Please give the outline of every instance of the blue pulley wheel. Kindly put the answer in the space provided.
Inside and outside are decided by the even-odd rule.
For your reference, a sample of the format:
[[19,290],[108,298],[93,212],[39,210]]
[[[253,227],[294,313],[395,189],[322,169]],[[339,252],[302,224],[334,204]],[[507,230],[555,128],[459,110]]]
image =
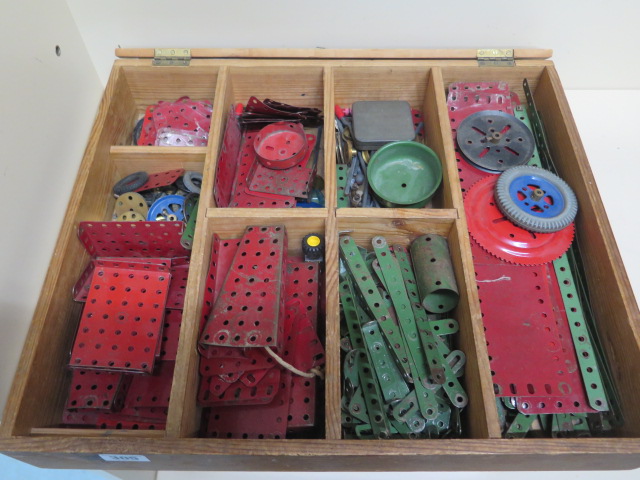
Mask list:
[[184,221],[184,201],[185,197],[180,195],[166,195],[156,200],[150,207],[147,217],[147,221],[167,221],[170,216],[175,216],[176,221]]
[[495,192],[495,198],[499,209],[510,221],[524,229],[538,233],[550,233],[558,231],[570,225],[575,219],[578,208],[577,198],[566,182],[551,172],[534,166],[517,166],[509,169],[502,173],[496,183]]

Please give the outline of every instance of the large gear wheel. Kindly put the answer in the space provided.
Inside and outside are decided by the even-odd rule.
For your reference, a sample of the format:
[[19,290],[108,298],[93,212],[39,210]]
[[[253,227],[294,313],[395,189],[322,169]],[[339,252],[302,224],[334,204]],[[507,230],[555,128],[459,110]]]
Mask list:
[[456,134],[458,145],[463,154],[475,167],[488,172],[500,172],[514,166],[526,164],[531,158],[534,152],[535,140],[531,131],[526,124],[514,116],[500,111],[486,110],[471,114],[461,122]]
[[574,193],[565,181],[549,171],[533,166],[519,166],[508,169],[500,175],[495,188],[495,197],[498,208],[513,223],[529,231],[539,233],[551,233],[564,229],[574,221],[578,208],[578,203]]
[[558,258],[567,251],[573,241],[574,233],[573,225],[553,233],[536,233],[528,231],[514,224],[498,209],[494,196],[495,185],[498,177],[492,174],[475,183],[467,192],[464,199],[465,209],[469,231],[474,240],[485,250],[497,258],[510,263],[521,265],[537,265],[550,262]]

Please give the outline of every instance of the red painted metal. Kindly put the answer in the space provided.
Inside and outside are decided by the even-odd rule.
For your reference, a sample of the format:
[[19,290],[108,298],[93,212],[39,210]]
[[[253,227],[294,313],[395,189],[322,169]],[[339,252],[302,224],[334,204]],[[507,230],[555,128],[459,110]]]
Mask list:
[[166,307],[169,309],[173,309],[182,310],[183,307],[189,269],[189,264],[181,264],[183,265],[171,266],[171,280]]
[[182,247],[180,240],[185,225],[181,222],[80,222],[78,229],[78,236],[88,253],[94,257],[182,257],[189,256],[190,252]]
[[213,399],[217,398],[230,388],[232,384],[224,381],[219,376],[215,375],[213,376],[205,377],[201,378],[198,395],[198,405],[202,406],[210,403]]
[[155,145],[157,133],[153,117],[153,113],[155,109],[155,104],[147,107],[145,111],[145,115],[141,132],[138,141],[138,145],[143,146],[151,146]]
[[176,360],[180,330],[182,321],[182,310],[166,309],[165,311],[164,326],[162,332],[162,339],[159,360],[164,361],[174,361]]
[[168,407],[175,364],[175,361],[160,361],[155,369],[153,375],[136,375],[133,379],[127,395],[126,402],[127,407]]
[[185,170],[183,169],[177,169],[173,170],[149,174],[149,177],[146,183],[134,191],[139,192],[151,189],[156,188],[167,186],[173,184],[178,178],[184,174]]
[[275,363],[273,359],[261,349],[257,348],[245,349],[239,349],[228,347],[215,347],[235,351],[243,356],[236,356],[205,358],[201,358],[200,365],[200,374],[204,377],[215,375],[220,375],[238,372],[248,372],[271,368]]
[[295,375],[291,375],[291,390],[287,429],[294,429],[311,427],[315,425],[316,401],[316,380]]
[[307,197],[309,188],[312,183],[316,172],[316,165],[309,165],[309,161],[314,149],[316,140],[314,135],[307,135],[308,150],[300,162],[289,168],[282,170],[275,170],[267,167],[259,162],[255,162],[248,178],[250,192],[272,193],[297,197]]
[[257,385],[267,375],[271,369],[263,369],[259,370],[255,370],[246,372],[240,377],[239,381],[248,387],[252,387]]
[[309,146],[306,140],[303,126],[299,123],[283,122],[278,122],[266,126],[259,131],[255,137],[253,144],[257,157],[258,162],[268,169],[278,169],[276,170],[288,169],[300,163],[305,157],[308,151]]
[[220,394],[216,396],[212,396],[206,401],[201,403],[202,406],[239,406],[260,405],[267,404],[273,401],[280,388],[281,372],[280,368],[273,368],[268,370],[265,376],[256,384],[252,386],[247,386],[242,382],[238,381],[230,383],[230,386]]
[[296,203],[295,198],[291,196],[280,196],[266,195],[256,192],[252,192],[248,191],[248,176],[256,160],[256,154],[253,148],[253,140],[257,132],[253,130],[245,133],[241,149],[239,162],[234,183],[231,199],[229,206],[234,207],[259,207],[280,208],[295,207]]
[[552,233],[536,233],[530,232],[513,224],[500,211],[496,205],[494,197],[495,185],[498,177],[492,175],[481,180],[470,188],[465,197],[465,209],[470,233],[477,242],[490,253],[505,261],[520,265],[536,265],[551,262],[566,252],[572,243],[574,235],[574,228],[573,224],[562,230]]
[[152,266],[160,271],[112,268],[98,265],[95,270],[91,287],[79,325],[71,356],[70,366],[74,368],[105,369],[116,371],[152,373],[156,351],[160,338],[170,276],[169,271],[161,271],[167,267]]
[[234,181],[238,167],[240,151],[242,142],[242,133],[239,121],[239,114],[235,113],[232,106],[229,114],[222,145],[217,164],[216,171],[214,189],[214,195],[217,207],[228,207],[231,199],[233,189]]
[[208,345],[247,347],[270,346],[277,346],[281,338],[282,328],[280,319],[284,312],[284,298],[282,284],[287,244],[284,226],[261,227],[256,225],[247,228],[234,258],[232,266],[225,280],[223,288],[215,304],[202,334],[201,343]]
[[71,386],[66,406],[67,409],[80,409],[119,410],[123,406],[126,393],[130,383],[130,379],[120,373],[100,372],[88,370],[75,370],[72,374]]
[[317,326],[318,306],[319,266],[317,262],[305,262],[295,259],[287,260],[287,270],[285,284],[285,295],[287,304],[293,301],[299,301],[301,310],[305,312],[306,317],[310,320],[315,330]]
[[280,439],[285,438],[286,434],[291,384],[290,372],[285,372],[282,376],[277,394],[271,402],[265,405],[218,407],[211,410],[206,426],[206,436],[217,438],[263,438]]

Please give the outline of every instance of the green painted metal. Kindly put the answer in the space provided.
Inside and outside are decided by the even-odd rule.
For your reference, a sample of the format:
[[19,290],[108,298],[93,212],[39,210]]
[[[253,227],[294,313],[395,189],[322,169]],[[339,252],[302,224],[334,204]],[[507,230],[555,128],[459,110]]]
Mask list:
[[411,360],[410,367],[416,393],[421,413],[426,420],[432,419],[437,416],[437,403],[423,383],[428,377],[425,355],[421,343],[411,305],[405,286],[400,266],[392,254],[384,237],[377,236],[372,239],[372,244],[378,260],[383,277],[395,309],[399,325],[405,340]]
[[361,254],[352,238],[348,236],[342,236],[339,241],[341,254],[348,270],[354,280],[358,290],[375,320],[380,324],[381,330],[393,354],[395,359],[405,376],[410,376],[409,357],[401,331],[395,324],[385,303],[376,286]]
[[180,240],[181,245],[186,249],[191,250],[193,245],[193,241],[198,210],[199,202],[199,195],[196,200],[191,204],[189,210],[185,213],[187,213],[188,220]]
[[608,403],[596,355],[592,345],[590,333],[587,327],[569,263],[566,254],[553,262],[572,336],[589,404],[594,410],[603,411],[609,410]]
[[368,352],[361,335],[359,320],[355,308],[356,302],[354,292],[348,278],[341,281],[339,288],[340,299],[345,317],[353,343],[360,346],[356,347],[357,351],[358,359],[357,363],[360,382],[365,400],[366,407],[370,420],[373,433],[377,438],[388,438],[391,434],[391,428],[384,410],[383,398],[378,384],[372,372],[371,360],[368,356]]
[[428,234],[416,238],[411,245],[410,252],[422,304],[427,311],[434,313],[445,313],[451,311],[458,305],[459,295],[451,260],[447,239],[441,236],[433,234]]
[[369,351],[371,362],[378,380],[383,397],[386,403],[390,403],[401,399],[408,395],[410,390],[395,362],[389,349],[384,340],[376,322],[369,322],[361,326],[364,340]]
[[369,423],[369,417],[366,406],[366,402],[361,387],[358,387],[355,391],[348,404],[347,408],[349,413],[356,419],[364,423]]
[[345,195],[345,188],[347,184],[348,180],[347,176],[348,172],[348,166],[343,164],[337,164],[336,167],[337,193],[337,208],[348,208],[350,205],[349,199],[347,195]]
[[515,439],[513,438],[524,438],[530,430],[533,423],[537,418],[537,415],[527,415],[519,413],[512,422],[506,432],[505,438]]
[[372,157],[367,167],[368,182],[374,194],[380,203],[386,207],[421,208],[425,206],[437,190],[442,180],[442,167],[439,159],[435,152],[421,143],[407,141],[409,142],[394,142],[381,147]]
[[449,335],[453,334],[458,333],[459,329],[459,325],[456,319],[440,319],[438,320],[431,320],[430,322],[432,330],[436,335]]

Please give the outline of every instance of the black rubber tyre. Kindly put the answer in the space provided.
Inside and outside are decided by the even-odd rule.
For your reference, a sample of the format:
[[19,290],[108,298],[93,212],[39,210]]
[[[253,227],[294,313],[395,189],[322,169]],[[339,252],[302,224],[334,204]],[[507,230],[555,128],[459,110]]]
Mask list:
[[143,186],[147,182],[149,177],[147,173],[143,171],[139,171],[125,177],[115,184],[112,190],[113,194],[117,197],[125,193],[134,191]]
[[[495,197],[496,203],[501,212],[513,223],[529,231],[537,233],[551,233],[564,229],[574,221],[578,210],[578,201],[573,191],[565,181],[550,171],[532,166],[517,166],[509,169],[502,173],[496,182],[495,191]],[[527,184],[527,189],[538,183],[546,185],[547,190],[544,196],[554,196],[553,202],[563,206],[557,212],[551,213],[553,207],[549,208],[549,213],[538,208],[537,213],[533,204],[537,200],[531,201],[521,191],[532,192],[524,188],[520,191],[515,186],[520,186]],[[523,198],[516,202],[511,194],[515,191]],[[543,205],[546,209],[550,205]],[[543,189],[542,185],[538,188]]]

